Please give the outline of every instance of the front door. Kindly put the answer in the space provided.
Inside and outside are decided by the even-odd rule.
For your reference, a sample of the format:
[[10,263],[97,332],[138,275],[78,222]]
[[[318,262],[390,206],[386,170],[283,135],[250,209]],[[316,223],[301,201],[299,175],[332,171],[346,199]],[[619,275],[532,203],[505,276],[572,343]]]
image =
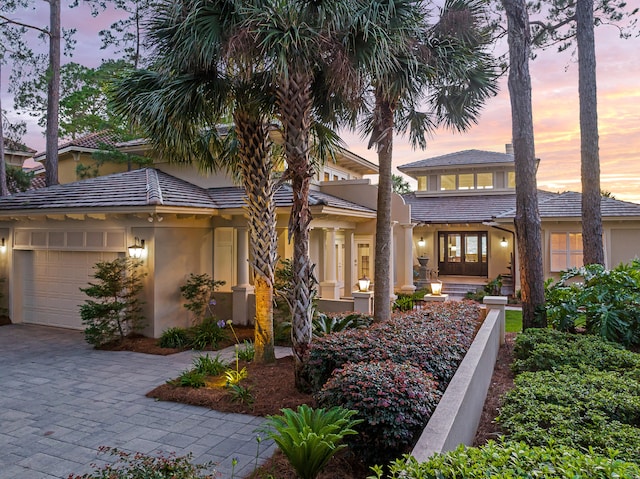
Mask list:
[[439,232],[439,246],[438,263],[439,275],[445,275],[484,276],[488,276],[487,237],[487,232]]

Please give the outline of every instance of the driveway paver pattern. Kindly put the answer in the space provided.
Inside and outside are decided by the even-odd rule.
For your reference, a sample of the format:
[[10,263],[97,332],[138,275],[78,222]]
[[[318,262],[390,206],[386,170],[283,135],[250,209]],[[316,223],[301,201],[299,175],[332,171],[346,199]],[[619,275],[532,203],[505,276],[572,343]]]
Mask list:
[[[85,342],[82,332],[41,326],[14,324],[0,327],[0,479],[38,479],[67,478],[70,473],[83,474],[93,471],[92,464],[104,464],[109,457],[96,452],[100,446],[111,446],[130,452],[140,452],[153,455],[175,453],[182,456],[192,452],[194,463],[216,462],[220,478],[242,478],[273,454],[275,447],[272,441],[263,440],[258,445],[256,430],[265,419],[246,415],[223,413],[205,408],[156,400],[144,397],[148,391],[192,366],[192,359],[197,353],[189,351],[167,356],[159,356],[128,352],[96,351]],[[277,357],[287,354],[286,348],[278,348]],[[234,352],[227,350],[223,353],[230,358]],[[231,466],[235,458],[238,465]]]

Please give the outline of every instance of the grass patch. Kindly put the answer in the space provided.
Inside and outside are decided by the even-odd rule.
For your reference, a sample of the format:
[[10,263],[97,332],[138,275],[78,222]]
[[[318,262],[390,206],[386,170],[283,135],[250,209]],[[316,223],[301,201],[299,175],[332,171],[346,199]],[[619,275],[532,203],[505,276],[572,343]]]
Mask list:
[[506,310],[506,332],[522,332],[522,310]]

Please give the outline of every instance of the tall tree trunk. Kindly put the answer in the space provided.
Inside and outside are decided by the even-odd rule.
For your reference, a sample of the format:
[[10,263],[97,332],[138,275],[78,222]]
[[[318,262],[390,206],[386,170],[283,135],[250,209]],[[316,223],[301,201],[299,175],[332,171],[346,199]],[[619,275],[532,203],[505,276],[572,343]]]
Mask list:
[[516,185],[516,211],[515,224],[517,237],[523,310],[523,329],[546,326],[546,316],[544,312],[544,279],[542,257],[541,221],[539,214],[537,197],[536,166],[531,97],[531,81],[529,67],[530,47],[531,43],[528,14],[526,8],[525,0],[502,0],[508,20],[508,36],[510,63],[508,83],[512,113],[512,129],[515,163]]
[[582,210],[583,258],[584,264],[604,264],[604,250],[602,234],[601,201],[599,148],[597,108],[596,65],[594,31],[593,0],[577,0],[576,7],[576,32],[579,66],[579,89],[581,152]]
[[249,220],[250,247],[253,260],[252,264],[255,272],[254,282],[256,303],[255,330],[254,336],[255,352],[255,362],[270,363],[275,361],[273,326],[273,297],[274,271],[277,259],[276,212],[274,197],[273,171],[267,130],[262,120],[238,109],[233,115],[239,141],[240,166],[247,200],[247,209]]
[[390,272],[392,235],[391,214],[392,180],[392,162],[394,119],[393,106],[391,102],[385,99],[379,87],[376,92],[376,111],[373,116],[379,123],[376,127],[373,139],[377,146],[379,166],[379,173],[375,249],[374,294],[374,320],[379,321],[386,321],[390,319],[391,311],[391,299],[392,289]]
[[61,45],[60,0],[46,0],[50,5],[49,57],[47,104],[46,147],[46,154],[44,162],[45,172],[45,184],[49,186],[58,184],[58,139],[59,117],[60,73],[61,51]]
[[[1,89],[0,87],[0,196],[6,196],[9,194],[7,185],[6,166],[4,140],[4,131],[2,114]],[[2,64],[1,62],[2,58],[0,58],[0,86],[1,84],[1,68]]]
[[310,135],[312,100],[311,91],[311,78],[307,73],[290,71],[287,76],[282,78],[277,90],[281,121],[284,132],[285,153],[288,166],[288,175],[292,182],[293,202],[289,225],[289,239],[293,235],[294,253],[292,269],[294,283],[292,313],[292,346],[295,363],[295,383],[298,390],[308,390],[309,384],[303,373],[303,366],[312,338],[313,301],[315,284],[313,266],[309,254],[309,226],[312,219],[308,201],[313,168],[310,163]]

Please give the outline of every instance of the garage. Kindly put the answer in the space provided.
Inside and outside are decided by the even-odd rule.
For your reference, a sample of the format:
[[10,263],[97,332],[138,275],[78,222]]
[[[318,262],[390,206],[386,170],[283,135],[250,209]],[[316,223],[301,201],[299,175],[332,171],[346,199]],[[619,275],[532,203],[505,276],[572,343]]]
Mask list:
[[[95,264],[102,261],[110,261],[122,254],[117,251],[95,251],[85,250],[51,249],[41,247],[37,249],[15,251],[16,272],[20,278],[19,284],[20,294],[13,297],[19,299],[21,305],[14,305],[14,312],[20,312],[22,322],[26,323],[77,329],[83,329],[78,307],[88,298],[79,288],[86,287],[93,278]],[[79,233],[83,239],[100,236],[107,242],[109,238],[106,232],[75,232],[76,238]],[[46,246],[50,246],[51,240],[61,240],[54,236],[46,238]],[[24,239],[24,231],[16,234],[16,240]],[[124,231],[115,236],[122,236],[120,242],[124,245]],[[109,249],[104,243],[105,250],[114,248],[113,243]],[[64,237],[67,246],[66,236],[65,232]]]

